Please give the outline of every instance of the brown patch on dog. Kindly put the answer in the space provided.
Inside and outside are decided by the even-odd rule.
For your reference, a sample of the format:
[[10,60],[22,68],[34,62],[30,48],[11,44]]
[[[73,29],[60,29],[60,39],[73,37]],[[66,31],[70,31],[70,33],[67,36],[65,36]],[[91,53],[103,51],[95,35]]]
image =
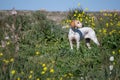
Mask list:
[[74,29],[75,25],[75,20],[74,20],[70,23],[71,27],[73,27]]

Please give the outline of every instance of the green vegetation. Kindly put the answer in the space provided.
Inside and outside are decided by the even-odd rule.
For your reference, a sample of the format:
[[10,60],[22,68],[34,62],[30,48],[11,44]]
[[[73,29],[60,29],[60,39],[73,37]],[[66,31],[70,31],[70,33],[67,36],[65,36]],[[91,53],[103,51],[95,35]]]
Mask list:
[[[90,12],[86,13],[82,10],[76,9],[71,12],[69,12],[68,17],[64,22],[63,24],[69,24],[71,21],[71,19],[76,19],[81,21],[85,26],[89,26],[93,28],[96,32],[98,39],[101,43],[101,47],[97,47],[94,43],[91,42],[92,49],[90,50],[86,47],[84,41],[81,42],[79,51],[74,48],[74,51],[70,50],[69,42],[67,37],[69,28],[63,29],[62,29],[61,25],[56,25],[56,23],[46,18],[46,16],[39,11],[35,11],[30,14],[26,13],[27,14],[18,14],[14,16],[15,15],[5,15],[4,13],[0,12],[0,42],[1,40],[0,47],[0,80],[119,80],[120,78],[120,35],[120,13],[118,12]],[[114,60],[110,62],[109,58],[114,55]],[[111,71],[109,68],[110,65],[113,65],[113,69]]]

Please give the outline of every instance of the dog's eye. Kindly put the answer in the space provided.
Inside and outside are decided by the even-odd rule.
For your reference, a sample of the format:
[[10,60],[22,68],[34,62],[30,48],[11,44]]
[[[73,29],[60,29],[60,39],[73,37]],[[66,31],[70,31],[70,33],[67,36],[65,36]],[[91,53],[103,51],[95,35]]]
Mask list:
[[76,23],[79,24],[79,22]]

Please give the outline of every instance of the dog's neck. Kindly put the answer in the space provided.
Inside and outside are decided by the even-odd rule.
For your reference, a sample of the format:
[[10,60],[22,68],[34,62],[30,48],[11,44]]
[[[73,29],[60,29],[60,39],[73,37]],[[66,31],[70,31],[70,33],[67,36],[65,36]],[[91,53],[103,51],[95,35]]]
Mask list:
[[80,28],[77,27],[71,27],[71,28],[74,32]]

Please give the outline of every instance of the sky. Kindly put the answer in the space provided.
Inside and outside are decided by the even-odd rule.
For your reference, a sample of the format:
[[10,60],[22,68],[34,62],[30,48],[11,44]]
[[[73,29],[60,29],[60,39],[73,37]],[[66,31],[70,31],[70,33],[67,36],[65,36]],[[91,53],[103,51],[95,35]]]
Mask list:
[[87,7],[88,11],[93,11],[108,10],[120,10],[120,0],[0,0],[0,10],[10,10],[14,7],[17,10],[37,10],[44,9],[50,11],[68,11],[68,10],[80,7],[83,9],[86,9]]

